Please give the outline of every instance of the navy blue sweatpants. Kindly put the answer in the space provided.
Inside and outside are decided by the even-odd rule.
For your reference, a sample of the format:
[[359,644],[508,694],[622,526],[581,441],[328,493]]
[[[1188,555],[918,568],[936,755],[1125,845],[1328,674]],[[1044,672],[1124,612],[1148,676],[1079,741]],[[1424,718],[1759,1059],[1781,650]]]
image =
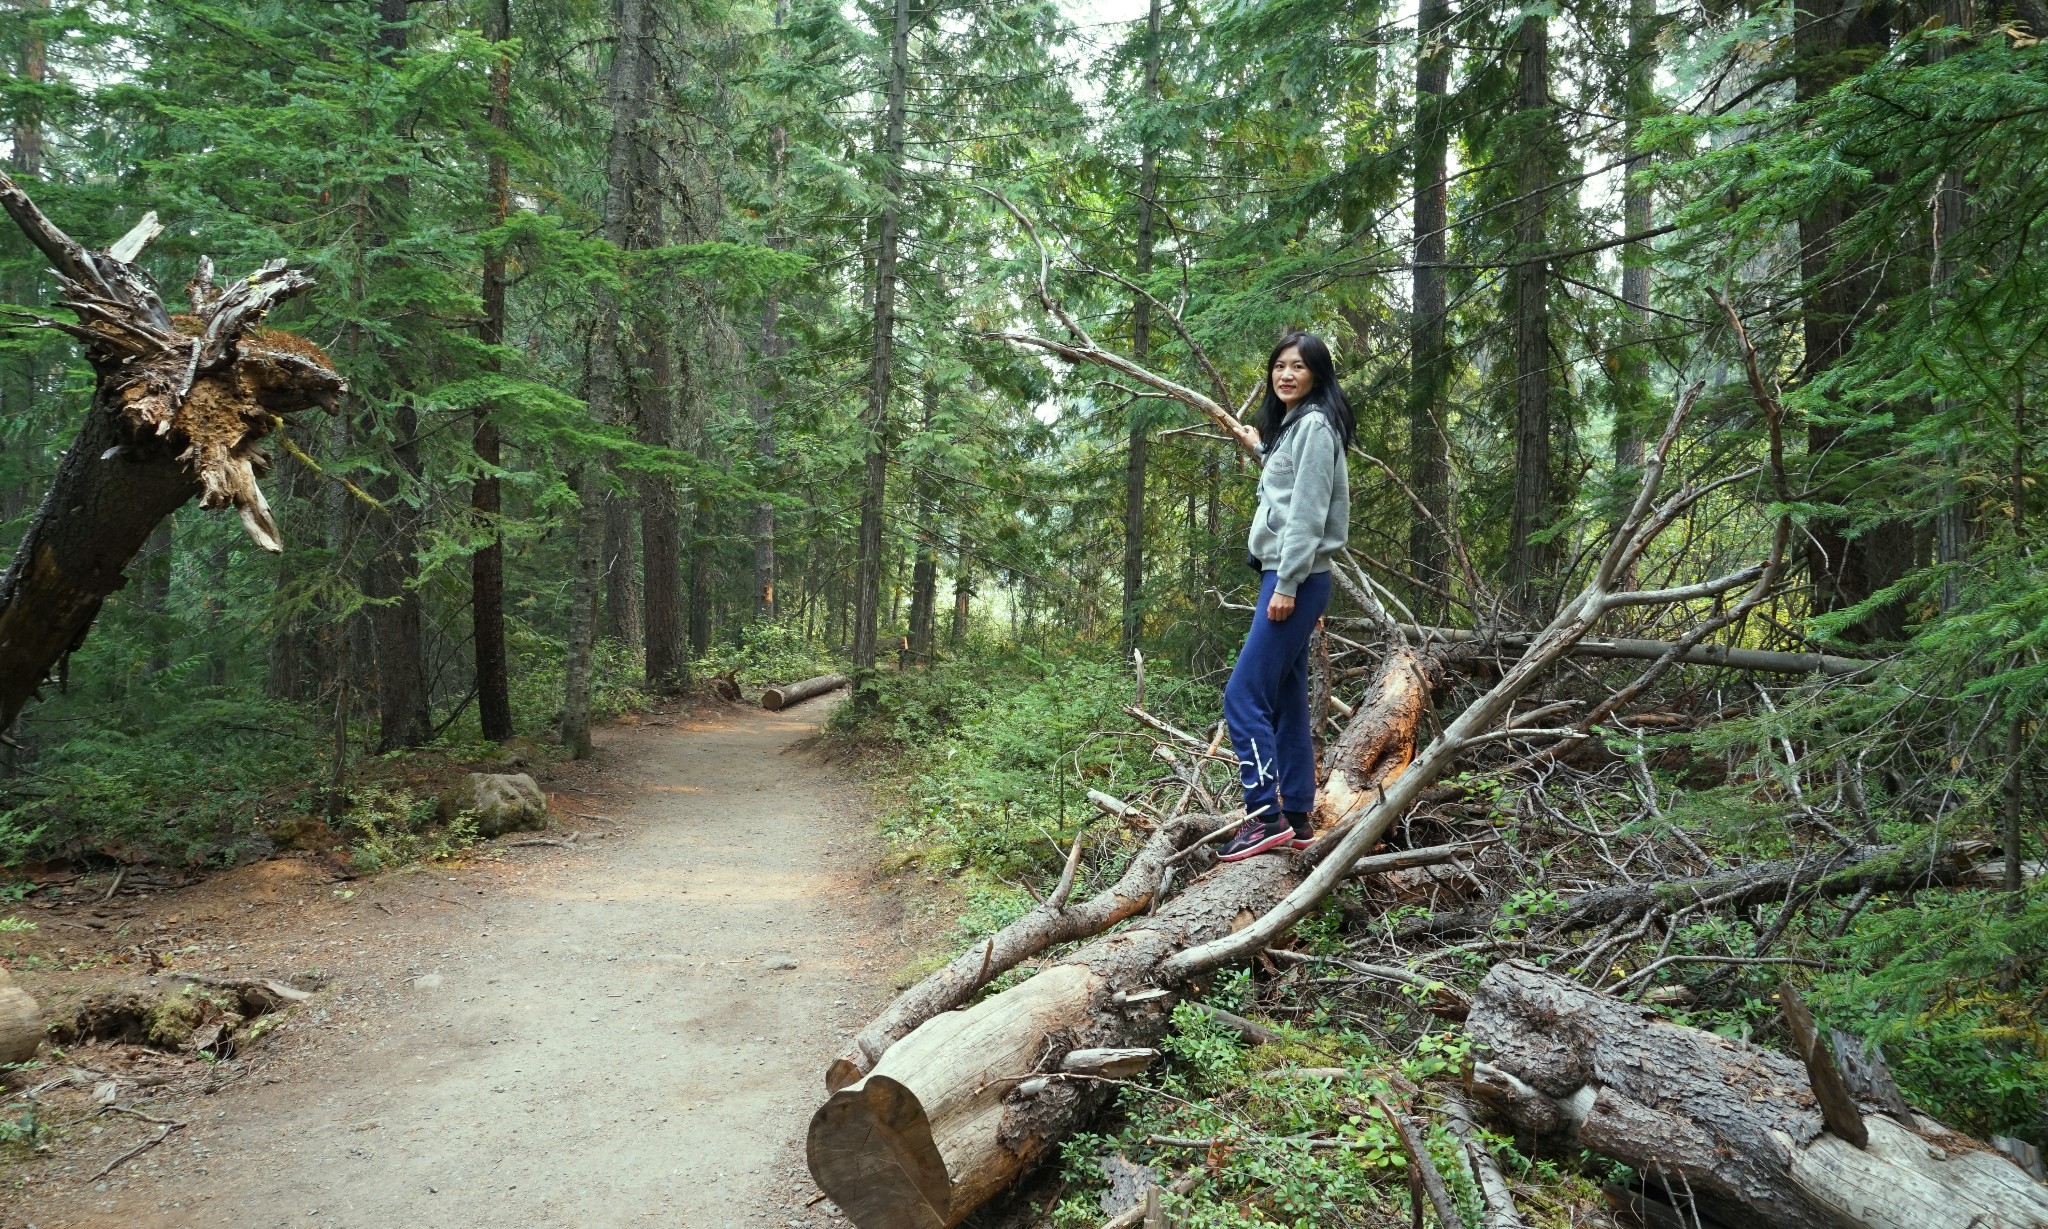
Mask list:
[[1267,607],[1275,586],[1276,572],[1264,570],[1251,629],[1224,692],[1224,714],[1233,748],[1240,761],[1246,813],[1277,816],[1282,809],[1305,812],[1314,808],[1316,775],[1309,704],[1309,640],[1329,601],[1333,579],[1329,571],[1310,575],[1298,586],[1295,609],[1286,620],[1276,623],[1268,618]]

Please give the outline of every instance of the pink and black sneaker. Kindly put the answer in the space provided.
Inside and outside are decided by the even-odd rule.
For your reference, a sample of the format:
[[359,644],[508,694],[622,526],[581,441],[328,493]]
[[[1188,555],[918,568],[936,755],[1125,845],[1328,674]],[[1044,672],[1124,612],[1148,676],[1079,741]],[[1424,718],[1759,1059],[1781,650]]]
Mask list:
[[1292,831],[1291,848],[1298,850],[1307,848],[1317,837],[1307,813],[1301,812],[1284,812]]
[[1288,849],[1295,835],[1293,827],[1281,815],[1247,820],[1226,843],[1218,856],[1220,861],[1231,862],[1268,852]]

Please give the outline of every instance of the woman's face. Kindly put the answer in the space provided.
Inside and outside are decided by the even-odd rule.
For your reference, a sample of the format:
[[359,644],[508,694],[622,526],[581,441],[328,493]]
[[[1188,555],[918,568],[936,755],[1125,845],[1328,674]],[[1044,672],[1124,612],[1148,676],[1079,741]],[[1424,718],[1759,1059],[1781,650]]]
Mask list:
[[1314,379],[1296,346],[1289,346],[1280,352],[1270,369],[1269,376],[1274,394],[1291,410],[1313,390]]

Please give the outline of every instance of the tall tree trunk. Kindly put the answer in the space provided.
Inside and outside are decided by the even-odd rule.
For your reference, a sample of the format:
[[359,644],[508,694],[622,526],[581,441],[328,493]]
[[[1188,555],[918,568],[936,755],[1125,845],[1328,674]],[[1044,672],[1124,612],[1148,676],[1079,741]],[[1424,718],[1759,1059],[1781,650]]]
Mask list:
[[[1651,265],[1647,241],[1624,248],[1621,290],[1630,340],[1618,356],[1620,395],[1617,400],[1613,432],[1614,465],[1625,489],[1631,488],[1643,460],[1644,432],[1648,416]],[[1643,119],[1656,102],[1653,84],[1658,28],[1655,0],[1630,0],[1629,46],[1625,84],[1623,139],[1626,153],[1622,227],[1625,234],[1647,233],[1652,224],[1652,200],[1648,186],[1641,181],[1650,160],[1640,149]]]
[[[391,468],[368,486],[385,508],[382,531],[365,573],[365,594],[373,600],[370,622],[375,643],[374,674],[378,716],[378,748],[381,753],[422,744],[432,731],[424,662],[423,616],[418,588],[421,510],[403,497],[408,486],[419,483],[421,472],[417,410],[396,368],[405,358],[395,350],[382,356],[391,375]],[[391,67],[408,51],[408,0],[379,0],[378,59]],[[392,177],[386,182],[388,212],[395,216],[409,206],[410,184],[404,177]]]
[[[771,478],[777,469],[776,403],[783,387],[782,361],[785,350],[778,330],[780,305],[779,296],[771,293],[764,304],[758,349],[758,364],[763,375],[754,382],[756,391],[752,404],[759,471],[764,479]],[[753,617],[758,622],[773,623],[777,616],[777,593],[776,522],[774,502],[765,495],[756,502],[752,530],[754,560]],[[772,132],[774,188],[779,196],[787,157],[787,132],[779,123]],[[786,18],[787,3],[779,2],[775,9],[778,29]]]
[[[502,511],[501,483],[495,472],[502,463],[501,436],[490,405],[481,403],[473,411],[472,445],[481,471],[472,485],[471,502],[474,515],[491,536],[471,557],[472,619],[476,691],[481,735],[488,741],[503,742],[513,735],[509,690],[509,668],[503,607],[504,553],[502,536],[497,527]],[[485,117],[498,142],[488,154],[487,171],[493,221],[502,229],[510,213],[509,164],[503,146],[509,139],[510,56],[502,53],[492,59],[490,74],[491,100]],[[503,247],[494,243],[485,252],[482,282],[482,317],[478,338],[489,348],[505,344],[507,269]],[[486,0],[484,37],[495,44],[510,40],[510,0]],[[499,370],[496,356],[486,359],[489,370]]]
[[633,499],[624,493],[614,492],[607,496],[605,503],[604,596],[605,637],[622,646],[637,647],[641,642],[641,595],[636,545]]
[[[35,90],[24,91],[14,111],[11,133],[12,145],[10,168],[19,179],[39,178],[42,174],[44,155],[43,105]],[[34,22],[49,10],[50,0],[14,0],[25,24],[19,55],[19,80],[33,87],[47,84],[48,74],[46,37]]]
[[953,610],[949,638],[950,646],[957,651],[965,642],[970,614],[972,588],[969,566],[970,558],[966,526],[963,522],[958,529],[959,538],[956,548],[956,567],[954,579]]
[[[774,393],[781,385],[782,345],[777,331],[779,300],[771,294],[764,308],[758,352],[761,377],[757,379],[752,405],[758,468],[764,479],[771,477],[776,467],[777,446]],[[755,504],[752,528],[753,562],[753,617],[757,622],[772,623],[777,619],[777,596],[776,522],[774,502],[764,494]]]
[[[1145,547],[1145,505],[1147,458],[1149,448],[1147,399],[1132,401],[1128,437],[1124,513],[1124,534],[1121,642],[1126,657],[1136,648],[1141,635]],[[1143,286],[1153,267],[1158,186],[1158,150],[1150,139],[1145,140],[1141,155],[1135,262],[1136,280]],[[1144,65],[1143,100],[1148,110],[1159,98],[1162,0],[1151,0],[1148,19],[1148,42]],[[1151,302],[1142,295],[1134,297],[1132,313],[1132,347],[1134,361],[1142,366],[1148,363],[1151,335]]]
[[[561,739],[574,758],[587,758],[591,754],[590,703],[606,523],[605,502],[607,485],[602,461],[588,459],[580,466],[575,481],[579,502],[565,672],[565,699],[561,721]],[[611,115],[601,233],[616,251],[631,248],[638,132],[652,85],[651,58],[647,46],[650,0],[621,0],[616,11],[618,34],[606,89]],[[621,311],[613,292],[601,287],[596,291],[596,315],[590,346],[586,397],[591,417],[602,424],[615,421],[620,377]]]
[[[681,511],[674,481],[666,475],[643,475],[640,479],[642,550],[645,581],[644,599],[645,673],[647,688],[656,695],[675,695],[687,686],[689,657],[684,642]],[[641,443],[668,448],[676,447],[676,367],[667,327],[652,322],[646,342],[646,383],[641,394],[639,426]]]
[[693,654],[700,656],[708,651],[712,639],[713,553],[717,530],[716,505],[709,491],[699,485],[691,527],[691,548],[688,617],[688,642]]
[[[1445,261],[1448,219],[1446,164],[1449,134],[1446,103],[1451,57],[1450,0],[1421,0],[1417,27],[1415,164],[1413,170],[1414,263],[1410,331],[1410,381],[1408,391],[1408,482],[1423,510],[1410,515],[1408,553],[1410,574],[1432,586],[1446,587],[1444,561],[1450,549],[1442,527],[1448,523],[1446,435],[1443,425],[1443,397],[1450,373],[1451,354],[1446,345]],[[1434,620],[1441,612],[1441,598],[1420,587],[1410,597],[1418,617]]]
[[[1842,260],[1835,233],[1857,210],[1859,199],[1845,190],[1832,196],[1799,222],[1803,346],[1802,379],[1811,383],[1844,358],[1854,344],[1857,323],[1879,310],[1886,296],[1881,263],[1863,252]],[[1851,537],[1848,519],[1816,518],[1808,523],[1805,544],[1815,614],[1853,607],[1898,578],[1911,563],[1910,528],[1896,523],[1878,524]],[[1891,41],[1883,12],[1853,0],[1797,0],[1793,26],[1795,96],[1802,103],[1819,97],[1882,57]],[[1816,420],[1808,428],[1808,455],[1820,473],[1808,500],[1834,501],[1847,496],[1866,453],[1888,446],[1880,441],[1846,440],[1839,424]],[[1876,613],[1849,633],[1859,639],[1898,639],[1904,635],[1903,610],[1896,603]]]
[[[864,424],[867,446],[858,540],[858,564],[852,658],[858,676],[875,668],[884,558],[884,519],[888,460],[900,217],[910,15],[910,0],[895,0],[883,145],[882,209],[878,222],[869,405]],[[863,695],[865,679],[855,695]]]
[[[174,516],[166,516],[151,533],[141,554],[139,604],[148,621],[146,635],[151,650],[146,669],[151,676],[169,668],[171,661],[170,599],[174,567]],[[279,667],[274,655],[299,647],[297,640],[287,633],[281,633],[273,650],[273,681],[270,693],[274,698],[297,698],[288,679],[296,666],[295,661]]]
[[1551,340],[1547,303],[1547,262],[1529,258],[1545,250],[1550,195],[1554,189],[1549,144],[1547,22],[1533,12],[1522,19],[1515,41],[1519,53],[1520,163],[1514,234],[1517,263],[1512,270],[1512,304],[1515,353],[1514,400],[1515,472],[1509,543],[1509,582],[1515,604],[1528,613],[1542,615],[1550,602],[1545,590],[1557,558],[1554,544],[1536,539],[1556,521],[1557,497],[1552,474]]
[[[937,573],[936,535],[937,531],[937,502],[931,480],[921,473],[916,480],[917,501],[914,530],[916,537],[911,593],[911,611],[909,621],[909,649],[911,657],[921,665],[929,665],[935,648]],[[936,381],[927,375],[923,391],[923,431],[929,433],[936,415],[939,391]]]
[[[1970,196],[1965,169],[1957,167],[1944,171],[1934,196],[1931,232],[1933,245],[1932,283],[1938,292],[1951,291],[1959,269],[1952,249],[1968,221]],[[1950,476],[1943,481],[1936,523],[1936,561],[1944,565],[1957,565],[1967,560],[1972,529],[1969,495],[1958,476]],[[1946,26],[1966,31],[1974,22],[1973,0],[1942,0],[1941,13]],[[1943,579],[1941,602],[1943,609],[1951,609],[1959,603],[1962,578],[1953,571]],[[1959,448],[1950,450],[1948,463],[1955,475],[1960,475],[1968,466],[1968,457]],[[1964,412],[1961,405],[1953,401],[1944,401],[1935,407],[1937,415],[1944,418]],[[1935,43],[1931,57],[1938,60],[1951,54],[1952,43]]]

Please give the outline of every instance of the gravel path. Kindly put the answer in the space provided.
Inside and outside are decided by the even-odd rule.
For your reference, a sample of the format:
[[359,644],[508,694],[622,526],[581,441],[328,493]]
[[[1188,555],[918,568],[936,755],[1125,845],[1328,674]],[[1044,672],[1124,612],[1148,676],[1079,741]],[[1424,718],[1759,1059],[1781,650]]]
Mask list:
[[[591,809],[602,812],[609,839],[507,851],[502,860],[384,877],[346,898],[297,946],[336,960],[337,988],[318,997],[249,1078],[151,1113],[191,1123],[107,1180],[62,1182],[6,1223],[60,1225],[328,1226],[337,1229],[485,1226],[686,1226],[690,1229],[839,1224],[802,1170],[802,1137],[829,1059],[888,996],[887,973],[906,959],[894,902],[870,888],[875,854],[852,787],[793,745],[812,733],[833,701],[827,698],[778,715],[737,709],[604,733]],[[124,1139],[156,1128],[122,1119]]]

